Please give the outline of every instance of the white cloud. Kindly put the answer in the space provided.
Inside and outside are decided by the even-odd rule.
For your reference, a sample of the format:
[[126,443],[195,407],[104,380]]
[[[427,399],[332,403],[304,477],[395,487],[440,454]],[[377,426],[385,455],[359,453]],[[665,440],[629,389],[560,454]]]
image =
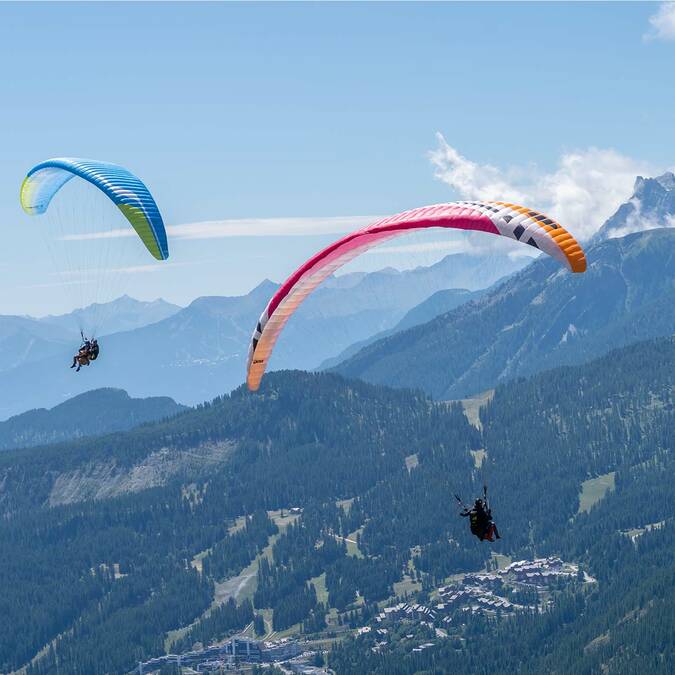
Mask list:
[[523,204],[539,210],[553,217],[580,239],[585,240],[592,236],[621,203],[630,197],[636,175],[653,175],[653,169],[644,163],[623,155],[612,149],[589,148],[563,154],[553,172],[542,172],[535,166],[513,166],[503,169],[487,164],[481,165],[464,157],[438,133],[438,148],[429,154],[436,171],[436,177],[450,186],[464,199],[501,200]]
[[[234,219],[199,222],[166,226],[167,234],[171,240],[204,240],[234,237],[301,236],[343,234],[364,226],[378,219],[380,216],[331,216],[327,217],[294,217]],[[128,237],[137,236],[132,228],[121,228],[110,231],[70,234],[64,236],[63,240],[76,241]]]
[[514,184],[516,176],[509,176],[513,169],[506,173],[498,168],[488,164],[481,165],[464,157],[454,148],[448,144],[442,134],[436,133],[439,147],[430,153],[430,158],[436,169],[436,177],[451,186],[462,198],[483,200],[496,199],[498,195],[509,195],[514,202],[527,200],[528,196],[518,191]]
[[675,2],[670,1],[661,3],[656,13],[649,17],[650,29],[644,36],[646,40],[675,40]]
[[147,273],[154,273],[162,271],[166,271],[169,267],[185,266],[187,263],[161,263],[114,268],[105,271],[107,272],[128,274]]
[[42,288],[49,288],[62,287],[74,285],[93,284],[93,281],[88,281],[84,282],[77,280],[70,281],[63,281],[43,283],[24,285],[19,287],[25,289]]
[[198,260],[189,262],[159,262],[153,263],[119,267],[101,268],[85,268],[81,269],[65,270],[50,274],[64,278],[69,278],[73,281],[63,281],[56,284],[48,284],[49,286],[56,285],[68,285],[82,283],[78,280],[84,279],[84,283],[95,283],[96,279],[90,278],[99,274],[111,275],[112,274],[124,274],[155,273],[178,267],[184,267],[199,264]]
[[123,228],[119,229],[109,230],[104,231],[69,234],[66,234],[58,238],[62,241],[84,241],[89,240],[112,239],[123,238],[135,236],[138,236],[133,228]]
[[364,226],[378,219],[380,216],[334,216],[330,217],[318,217],[256,218],[198,222],[189,224],[168,226],[167,231],[170,237],[178,239],[211,239],[231,237],[292,236],[343,234]]

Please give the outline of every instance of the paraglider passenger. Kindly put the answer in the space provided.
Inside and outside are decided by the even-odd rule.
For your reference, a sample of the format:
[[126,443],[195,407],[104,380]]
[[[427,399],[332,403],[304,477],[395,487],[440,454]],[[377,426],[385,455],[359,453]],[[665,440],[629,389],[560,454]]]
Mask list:
[[479,498],[475,500],[473,508],[469,509],[465,507],[459,515],[470,518],[470,527],[472,534],[476,536],[482,541],[487,540],[491,542],[501,538],[495,524],[492,520],[491,508]]
[[73,358],[73,362],[70,367],[74,369],[77,365],[76,372],[80,370],[83,365],[88,366],[92,360],[96,359],[99,352],[99,348],[96,340],[95,339],[91,341],[83,336],[83,342],[79,349],[77,354]]

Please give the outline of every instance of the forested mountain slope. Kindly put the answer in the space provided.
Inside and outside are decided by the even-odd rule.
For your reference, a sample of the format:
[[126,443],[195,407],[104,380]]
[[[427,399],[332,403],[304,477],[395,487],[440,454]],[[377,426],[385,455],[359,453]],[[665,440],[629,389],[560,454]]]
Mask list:
[[[490,621],[480,616],[464,615],[463,642],[440,640],[432,651],[411,651],[402,640],[380,650],[369,634],[335,647],[330,664],[339,673],[371,672],[382,675],[416,672],[585,673],[668,673],[675,654],[675,562],[675,486],[673,482],[675,433],[674,404],[675,341],[671,338],[623,348],[585,366],[563,368],[498,388],[491,402],[481,413],[487,461],[477,477],[487,480],[492,488],[493,506],[503,538],[493,550],[521,557],[556,555],[581,562],[598,581],[596,586],[569,590],[541,615],[525,613],[514,620]],[[428,514],[435,480],[431,470],[423,479],[426,490],[415,491],[403,482],[379,486],[357,501],[366,508],[361,517],[368,517],[361,539],[362,547],[371,552],[382,551],[407,532],[406,545],[419,541],[415,526],[405,527],[405,519],[417,509]],[[417,567],[433,576],[436,584],[455,569],[456,549],[441,536],[436,544],[423,545]],[[599,476],[614,476],[614,488],[588,512],[578,513],[581,481]],[[387,528],[388,518],[393,518],[396,529]]]
[[423,389],[435,398],[460,398],[491,388],[494,384],[563,364],[579,363],[631,342],[671,334],[675,331],[675,275],[675,229],[658,229],[601,242],[587,249],[588,269],[585,274],[571,275],[551,260],[538,260],[481,299],[412,329],[399,333],[370,345],[332,370],[349,377],[357,377],[374,383]]
[[[183,562],[212,547],[214,556],[207,561],[217,579],[241,571],[260,546],[242,534],[231,543],[227,534],[231,519],[246,513],[353,496],[400,470],[406,455],[419,443],[432,448],[451,440],[456,463],[468,476],[470,463],[469,449],[476,435],[459,410],[438,410],[424,396],[348,382],[334,375],[274,373],[255,397],[242,390],[158,424],[100,438],[20,451],[7,451],[0,456],[0,539],[4,551],[10,547],[14,554],[2,563],[0,609],[13,629],[1,646],[0,670],[15,668],[107,597],[102,616],[82,627],[87,648],[68,643],[64,650],[82,649],[83,672],[96,672],[102,662],[114,673],[129,665],[131,650],[148,655],[158,651],[163,631],[192,619],[210,604],[213,578],[198,578]],[[268,532],[264,517],[253,530]],[[117,567],[129,576],[119,578],[110,572]],[[114,628],[127,623],[132,634]],[[101,571],[90,577],[91,566]],[[115,496],[94,502],[86,499]]]
[[75,397],[49,410],[43,409],[31,410],[0,423],[0,450],[40,445],[73,439],[85,436],[93,436],[130,429],[143,423],[169,417],[186,409],[167,397],[156,397],[144,399],[133,399],[124,391],[113,389],[98,389]]
[[[555,553],[580,563],[598,582],[572,588],[543,613],[502,620],[468,616],[448,640],[434,638],[434,652],[415,654],[395,641],[375,657],[366,638],[348,639],[330,657],[336,672],[408,673],[434,666],[442,672],[601,672],[630,672],[619,667],[640,667],[645,675],[660,672],[659,664],[672,653],[673,604],[662,588],[672,588],[673,564],[673,383],[675,340],[668,338],[629,346],[586,365],[561,368],[498,387],[490,404],[481,411],[482,432],[469,424],[459,404],[435,403],[419,394],[344,380],[332,374],[270,373],[257,395],[241,390],[169,420],[101,438],[1,454],[0,459],[0,543],[13,554],[2,559],[0,598],[7,639],[0,642],[0,671],[19,667],[59,633],[62,638],[30,670],[30,674],[65,672],[125,672],[139,661],[164,652],[167,632],[182,627],[175,650],[219,639],[249,622],[254,612],[268,611],[271,629],[319,634],[368,623],[377,602],[390,601],[403,586],[420,603],[451,574],[483,568],[492,551],[519,557]],[[503,539],[490,548],[470,537],[465,519],[458,518],[453,492],[469,498],[486,478]],[[227,604],[206,618],[218,582],[238,576],[253,563],[253,587],[236,614]],[[578,513],[583,480],[614,472],[614,489],[588,513]],[[157,472],[153,481],[143,482],[143,468],[154,460]],[[302,507],[302,516],[279,517],[276,510]],[[487,453],[480,471],[474,464],[477,449]],[[648,533],[645,526],[661,521],[666,528]],[[98,485],[98,492],[85,490],[86,479]],[[271,564],[262,562],[261,551],[272,553]],[[134,477],[120,488],[119,476]],[[350,550],[341,536],[358,543]],[[624,533],[642,532],[635,540]]]

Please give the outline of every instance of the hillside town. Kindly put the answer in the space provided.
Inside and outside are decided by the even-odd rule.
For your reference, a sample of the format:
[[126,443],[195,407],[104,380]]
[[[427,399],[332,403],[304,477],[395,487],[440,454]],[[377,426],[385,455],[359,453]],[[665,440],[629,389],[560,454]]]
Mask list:
[[[372,650],[378,652],[397,642],[402,642],[414,653],[433,648],[441,640],[450,638],[461,639],[462,616],[468,613],[496,617],[507,617],[518,612],[542,612],[553,600],[555,591],[560,591],[571,582],[595,583],[594,579],[581,571],[578,565],[553,557],[514,561],[500,569],[487,572],[466,573],[452,583],[433,589],[427,602],[399,601],[384,607],[366,625],[332,636],[337,640],[348,634],[373,640]],[[138,675],[149,675],[172,663],[184,674],[222,672],[250,672],[254,665],[273,665],[287,673],[319,674],[329,672],[315,663],[323,661],[321,650],[304,640],[288,637],[274,641],[256,640],[244,635],[233,635],[219,644],[177,655],[169,654],[138,664]]]
[[[358,636],[373,635],[376,640],[373,650],[378,651],[390,643],[390,635],[403,625],[425,629],[432,640],[449,638],[453,633],[459,636],[462,623],[462,615],[466,613],[503,617],[518,612],[530,611],[541,612],[552,603],[554,591],[561,590],[570,582],[576,580],[586,583],[595,583],[594,579],[581,571],[577,565],[565,562],[557,556],[530,560],[515,561],[496,571],[464,574],[461,580],[438,588],[430,594],[431,601],[425,604],[402,602],[383,608],[370,625],[359,628],[356,632]],[[434,646],[434,641],[423,641],[411,648],[412,651],[422,651]],[[415,633],[408,633],[403,637],[412,641]]]
[[274,665],[289,673],[301,673],[305,675],[318,675],[327,671],[309,664],[315,657],[315,652],[306,649],[306,644],[300,640],[284,639],[273,641],[255,640],[243,635],[234,635],[221,643],[204,649],[191,651],[181,654],[169,654],[138,664],[138,668],[132,672],[147,675],[158,672],[164,666],[174,665],[178,671],[186,675],[197,673],[226,672],[250,672],[252,666],[260,664]]

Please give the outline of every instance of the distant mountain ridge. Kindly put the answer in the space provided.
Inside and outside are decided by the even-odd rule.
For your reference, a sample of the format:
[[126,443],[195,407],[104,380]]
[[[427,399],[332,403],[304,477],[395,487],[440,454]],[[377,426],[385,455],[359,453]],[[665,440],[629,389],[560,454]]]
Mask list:
[[81,328],[87,331],[96,328],[98,337],[119,331],[135,329],[164,319],[179,311],[180,307],[159,299],[149,302],[136,300],[126,295],[107,303],[93,305],[62,315],[51,315],[39,318],[27,316],[0,316],[0,372],[21,366],[26,363],[63,353],[64,349],[74,350],[80,337],[79,332]]
[[121,390],[107,388],[87,392],[71,399],[49,410],[43,409],[31,410],[0,423],[0,450],[28,447],[127,430],[146,422],[154,421],[171,416],[188,409],[167,397],[159,397],[140,399],[131,398],[127,393]]
[[463,304],[480,298],[487,290],[469,291],[465,289],[448,289],[438,291],[408,312],[394,327],[351,345],[337,356],[323,362],[318,369],[323,370],[332,368],[349,358],[368,345],[401,331],[425,323],[438,316],[448,312]]
[[84,328],[95,327],[98,337],[118,332],[136,329],[165,319],[179,311],[181,307],[159,298],[153,301],[140,301],[127,295],[125,295],[106,303],[99,303],[61,315],[48,315],[37,320],[42,324],[60,326],[67,330],[78,330],[74,327],[80,326]]
[[[40,360],[40,351],[0,373],[0,392],[12,392],[11,398],[0,393],[0,419],[36,407],[51,407],[91,388],[110,387],[124,389],[134,396],[167,395],[186,404],[195,404],[231,390],[245,380],[246,357],[253,327],[278,285],[266,279],[248,294],[235,297],[202,297],[164,319],[130,330],[109,335],[100,341],[101,355],[95,364],[76,375],[68,368],[76,344],[63,340],[44,353],[48,357]],[[527,262],[502,256],[463,256],[451,255],[431,266],[402,271],[387,269],[378,272],[349,274],[330,279],[307,300],[288,324],[274,354],[270,369],[304,368],[311,369],[355,343],[396,325],[406,313],[438,291],[451,288],[470,277],[474,289],[520,269]]]
[[12,369],[32,360],[39,359],[61,352],[66,345],[73,340],[72,332],[56,325],[43,324],[32,317],[0,315],[0,372]]
[[508,280],[481,300],[439,317],[426,324],[401,332],[370,345],[332,370],[343,375],[360,378],[373,383],[422,389],[436,398],[461,398],[493,387],[497,383],[563,364],[579,363],[631,342],[673,334],[675,330],[675,230],[659,229],[608,240],[587,248],[589,268],[585,274],[571,275],[553,261],[540,259]]

